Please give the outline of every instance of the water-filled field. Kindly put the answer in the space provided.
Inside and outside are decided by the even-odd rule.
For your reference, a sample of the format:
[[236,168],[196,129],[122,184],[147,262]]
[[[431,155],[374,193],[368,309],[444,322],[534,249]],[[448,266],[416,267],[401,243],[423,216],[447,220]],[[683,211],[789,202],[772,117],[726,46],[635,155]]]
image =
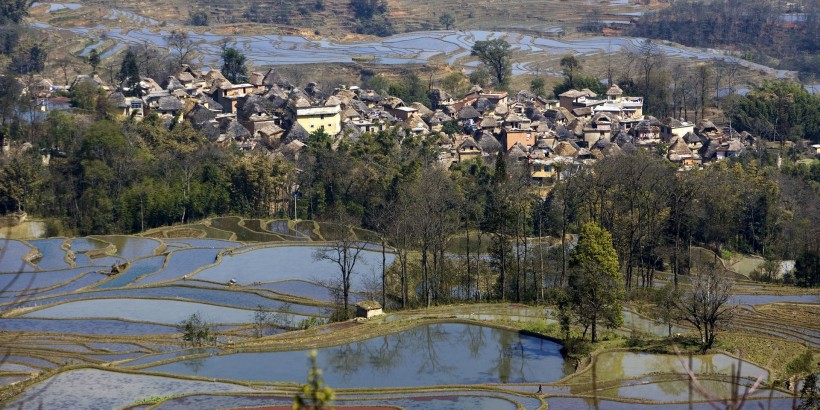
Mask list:
[[[352,275],[352,303],[376,296],[383,264],[377,234],[325,222],[221,218],[209,221],[148,231],[148,237],[114,235],[79,238],[58,238],[0,241],[0,326],[5,354],[0,362],[0,386],[24,383],[23,393],[5,404],[16,408],[122,408],[154,396],[158,409],[233,408],[291,404],[294,385],[304,382],[309,369],[308,351],[315,346],[326,384],[339,390],[336,405],[396,407],[410,409],[513,409],[562,408],[643,409],[688,408],[690,387],[680,358],[675,355],[618,351],[602,351],[588,364],[565,359],[557,342],[516,329],[559,326],[552,308],[505,304],[463,305],[397,313],[366,321],[326,324],[338,294],[339,268],[335,263],[317,258],[330,240],[348,235],[364,243]],[[737,322],[776,343],[789,343],[797,352],[803,343],[820,348],[820,326],[807,326],[791,319],[819,304],[817,293],[774,292],[746,282],[731,302],[738,306]],[[691,370],[701,378],[701,388],[716,397],[728,397],[737,389],[746,389],[756,378],[771,379],[769,368],[723,354],[693,355]],[[669,327],[649,314],[626,308],[621,328],[606,331],[610,337],[665,337]],[[179,323],[195,314],[206,320],[215,339],[198,348],[183,340]],[[771,395],[772,408],[788,408],[783,388],[757,390],[750,399],[755,405]],[[709,408],[703,397],[694,394],[692,409]],[[692,333],[692,328],[680,322],[672,327],[672,333]],[[740,364],[741,380],[735,385],[728,376]],[[395,258],[388,247],[384,269],[390,270]],[[250,238],[273,239],[269,242],[248,242]],[[54,372],[35,380],[43,372]]]

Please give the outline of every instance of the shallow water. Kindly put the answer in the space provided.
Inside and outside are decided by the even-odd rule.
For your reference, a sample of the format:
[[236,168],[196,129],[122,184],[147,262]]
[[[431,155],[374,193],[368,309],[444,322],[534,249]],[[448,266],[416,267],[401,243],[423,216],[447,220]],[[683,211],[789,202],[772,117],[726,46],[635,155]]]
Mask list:
[[0,323],[0,330],[9,331],[23,331],[80,334],[105,335],[135,335],[168,334],[177,332],[176,327],[157,324],[139,323],[110,319],[87,319],[69,320],[21,318],[1,318]]
[[126,272],[120,274],[106,282],[99,285],[98,289],[107,289],[121,287],[125,286],[144,275],[146,275],[157,271],[161,269],[166,259],[166,255],[144,258],[133,262]]
[[131,260],[140,257],[152,255],[157,248],[161,245],[160,241],[153,239],[133,236],[117,235],[101,236],[100,239],[112,244],[117,248],[115,254],[125,259]]
[[741,305],[756,305],[781,302],[812,303],[820,303],[820,295],[735,295],[730,299],[730,303]]
[[[132,321],[156,323],[173,325],[183,321],[195,313],[200,314],[204,320],[210,323],[248,323],[253,321],[253,311],[198,303],[170,300],[140,299],[96,299],[69,302],[24,314],[23,318],[38,318],[71,319],[90,318],[109,319],[113,318]],[[290,317],[297,322],[308,317],[291,313]]]
[[[223,254],[221,264],[203,270],[192,277],[196,279],[226,283],[233,278],[241,285],[297,279],[320,281],[334,281],[340,276],[338,265],[332,262],[324,260],[314,261],[314,253],[321,248],[313,246],[276,247],[260,248],[243,253]],[[362,251],[358,257],[351,280],[352,290],[364,290],[366,277],[373,275],[376,270],[381,271],[381,254],[376,252]],[[389,265],[394,261],[394,255],[388,254],[385,261]]]
[[[251,293],[209,288],[210,289],[182,286],[162,286],[158,287],[127,289],[119,289],[64,295],[36,301],[41,304],[80,299],[105,298],[138,298],[182,299],[189,301],[223,305],[246,309],[255,309],[261,305],[267,310],[280,310],[286,305],[282,302]],[[320,307],[292,304],[287,304],[287,311],[290,312],[311,315],[322,315],[326,309]]]
[[42,239],[28,241],[31,245],[36,247],[40,252],[42,257],[34,261],[38,268],[45,270],[55,270],[69,268],[71,267],[66,261],[66,251],[61,247],[66,240],[62,238],[54,238],[50,239]]
[[[558,380],[564,376],[564,361],[559,352],[561,346],[554,342],[509,331],[467,324],[433,324],[422,326],[403,332],[339,346],[319,349],[318,360],[326,384],[339,388],[370,387],[401,387],[455,384],[546,382]],[[241,353],[173,363],[151,368],[152,371],[231,379],[288,382],[302,382],[308,370],[307,350],[263,353]]]
[[[508,400],[498,397],[481,396],[475,392],[462,392],[458,394],[453,394],[449,392],[440,392],[428,395],[420,394],[414,397],[361,400],[354,399],[346,400],[342,399],[334,401],[334,405],[341,406],[353,406],[357,405],[366,406],[394,406],[401,409],[412,410],[503,410],[508,409],[512,410],[517,408],[512,400],[528,404],[525,409],[536,409],[539,401],[515,396]],[[199,395],[167,400],[155,408],[159,410],[179,410],[197,408],[236,408],[274,406],[291,406],[293,399],[288,397],[254,396],[232,396]]]
[[32,247],[22,241],[7,239],[0,239],[0,272],[20,272],[36,270],[36,268],[30,264],[24,262],[23,257],[31,251]]
[[92,369],[81,369],[58,374],[27,390],[24,394],[11,404],[9,408],[22,409],[112,409],[124,407],[141,399],[153,396],[174,395],[196,392],[239,392],[252,390],[245,387],[221,383],[182,380],[155,376],[139,375]]
[[[204,57],[204,64],[219,65],[220,44],[228,44],[243,51],[251,61],[258,65],[352,62],[355,57],[373,57],[376,63],[391,64],[425,63],[438,56],[443,56],[451,64],[457,63],[459,58],[467,55],[474,41],[502,38],[507,40],[523,61],[516,69],[520,74],[533,72],[528,63],[546,54],[560,55],[570,52],[577,54],[589,55],[626,50],[635,50],[643,39],[626,37],[593,37],[576,39],[524,36],[514,32],[466,31],[437,30],[405,33],[370,41],[341,43],[325,39],[313,40],[298,36],[278,35],[219,35],[207,32],[202,34],[194,32],[188,33]],[[151,44],[165,48],[168,31],[174,29],[172,25],[156,31],[155,21],[132,13],[116,10],[110,15],[130,21],[142,27],[132,30],[121,28],[102,28],[102,35],[124,44]],[[718,50],[688,48],[661,41],[658,48],[669,56],[701,60],[712,59],[722,59],[754,69],[786,75],[792,74],[730,56]],[[85,36],[89,27],[67,27],[61,28]],[[39,28],[55,29],[44,23],[36,23]]]
[[179,279],[186,275],[190,275],[196,270],[211,264],[215,263],[217,254],[221,252],[221,249],[198,249],[185,249],[172,252],[165,267],[155,273],[137,280],[131,285],[139,286],[152,284]]
[[[620,380],[639,377],[656,373],[672,373],[683,374],[685,370],[681,360],[689,366],[689,360],[687,356],[678,357],[677,355],[622,352],[606,352],[597,356],[596,367],[598,381]],[[738,366],[739,360],[723,354],[714,354],[712,355],[696,355],[692,357],[692,370],[697,374],[722,375],[730,375],[734,367]],[[768,375],[768,371],[747,362],[742,362],[740,368],[742,377],[754,379],[763,374]]]

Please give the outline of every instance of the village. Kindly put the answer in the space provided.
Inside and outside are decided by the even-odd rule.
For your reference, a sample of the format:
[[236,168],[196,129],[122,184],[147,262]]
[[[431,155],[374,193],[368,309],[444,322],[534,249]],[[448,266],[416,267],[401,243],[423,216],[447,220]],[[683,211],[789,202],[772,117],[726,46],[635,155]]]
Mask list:
[[[587,89],[571,89],[559,95],[557,100],[540,97],[528,91],[513,92],[488,90],[474,85],[464,97],[456,99],[440,88],[431,88],[432,107],[358,87],[341,85],[333,90],[322,90],[313,81],[302,88],[293,85],[274,70],[250,73],[245,83],[232,84],[217,70],[201,71],[184,64],[176,73],[161,81],[143,77],[139,83],[141,97],[128,97],[97,75],[78,75],[68,90],[85,82],[104,91],[121,120],[131,118],[137,121],[155,112],[167,123],[187,121],[215,145],[265,153],[296,161],[310,134],[321,130],[334,138],[354,141],[364,133],[374,133],[395,127],[402,129],[406,134],[433,138],[441,165],[448,168],[454,163],[479,158],[490,164],[497,155],[504,155],[510,161],[527,165],[533,185],[541,188],[542,193],[559,178],[560,171],[573,164],[588,164],[602,158],[643,150],[656,153],[681,170],[697,169],[716,161],[741,155],[745,150],[756,149],[757,138],[745,131],[740,132],[728,126],[719,127],[706,118],[693,123],[669,117],[659,119],[643,111],[643,97],[626,96],[617,84],[609,87],[604,96]],[[40,108],[45,110],[60,98],[52,98],[52,80],[37,76],[24,89],[36,93]],[[806,149],[818,151],[820,146],[813,146]],[[7,139],[3,150],[10,149]]]

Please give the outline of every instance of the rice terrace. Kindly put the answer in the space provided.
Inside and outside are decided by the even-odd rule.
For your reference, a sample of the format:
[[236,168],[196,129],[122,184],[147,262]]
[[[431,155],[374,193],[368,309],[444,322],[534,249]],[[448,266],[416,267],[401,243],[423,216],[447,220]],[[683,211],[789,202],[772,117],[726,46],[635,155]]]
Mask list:
[[[754,408],[792,408],[796,393],[785,385],[786,365],[808,349],[820,349],[820,296],[738,278],[736,303],[738,312],[730,329],[721,338],[718,354],[676,353],[665,337],[670,329],[683,350],[693,329],[680,322],[671,327],[641,312],[640,304],[625,306],[623,326],[601,336],[604,342],[588,356],[568,357],[558,342],[560,333],[556,316],[549,308],[505,303],[469,303],[418,310],[387,311],[386,315],[340,322],[329,321],[338,297],[335,264],[314,258],[315,251],[342,236],[366,243],[351,279],[352,302],[378,298],[383,259],[390,288],[396,265],[393,249],[382,249],[373,232],[349,230],[333,224],[224,217],[193,224],[151,230],[139,236],[100,236],[2,241],[2,332],[4,355],[0,372],[7,408],[119,408],[140,409],[289,407],[309,369],[308,352],[316,348],[325,383],[335,389],[337,408],[473,409],[600,408],[713,408],[702,394],[721,401],[752,390],[745,401]],[[180,325],[194,315],[209,325],[209,335],[203,340],[185,340]],[[695,390],[684,368],[690,368],[699,385]]]

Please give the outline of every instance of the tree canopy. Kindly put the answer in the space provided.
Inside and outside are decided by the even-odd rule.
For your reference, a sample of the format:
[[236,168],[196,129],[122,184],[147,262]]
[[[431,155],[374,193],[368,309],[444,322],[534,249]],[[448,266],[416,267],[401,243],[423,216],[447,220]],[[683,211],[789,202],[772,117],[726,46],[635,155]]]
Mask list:
[[512,71],[511,59],[512,55],[511,45],[505,40],[499,38],[485,41],[476,41],[471,50],[471,55],[477,56],[482,63],[488,66],[493,75],[497,85],[502,88],[508,87]]
[[231,47],[225,47],[222,52],[221,56],[223,61],[222,73],[227,79],[233,83],[239,83],[247,80],[246,56],[242,52],[235,48]]
[[623,323],[621,301],[624,295],[622,278],[619,268],[618,257],[612,242],[611,234],[599,226],[593,223],[586,223],[582,226],[578,237],[578,241],[571,254],[570,266],[572,267],[570,278],[569,295],[571,305],[578,320],[585,328],[591,327],[591,342],[597,342],[597,323],[602,322],[607,328],[617,328]]

